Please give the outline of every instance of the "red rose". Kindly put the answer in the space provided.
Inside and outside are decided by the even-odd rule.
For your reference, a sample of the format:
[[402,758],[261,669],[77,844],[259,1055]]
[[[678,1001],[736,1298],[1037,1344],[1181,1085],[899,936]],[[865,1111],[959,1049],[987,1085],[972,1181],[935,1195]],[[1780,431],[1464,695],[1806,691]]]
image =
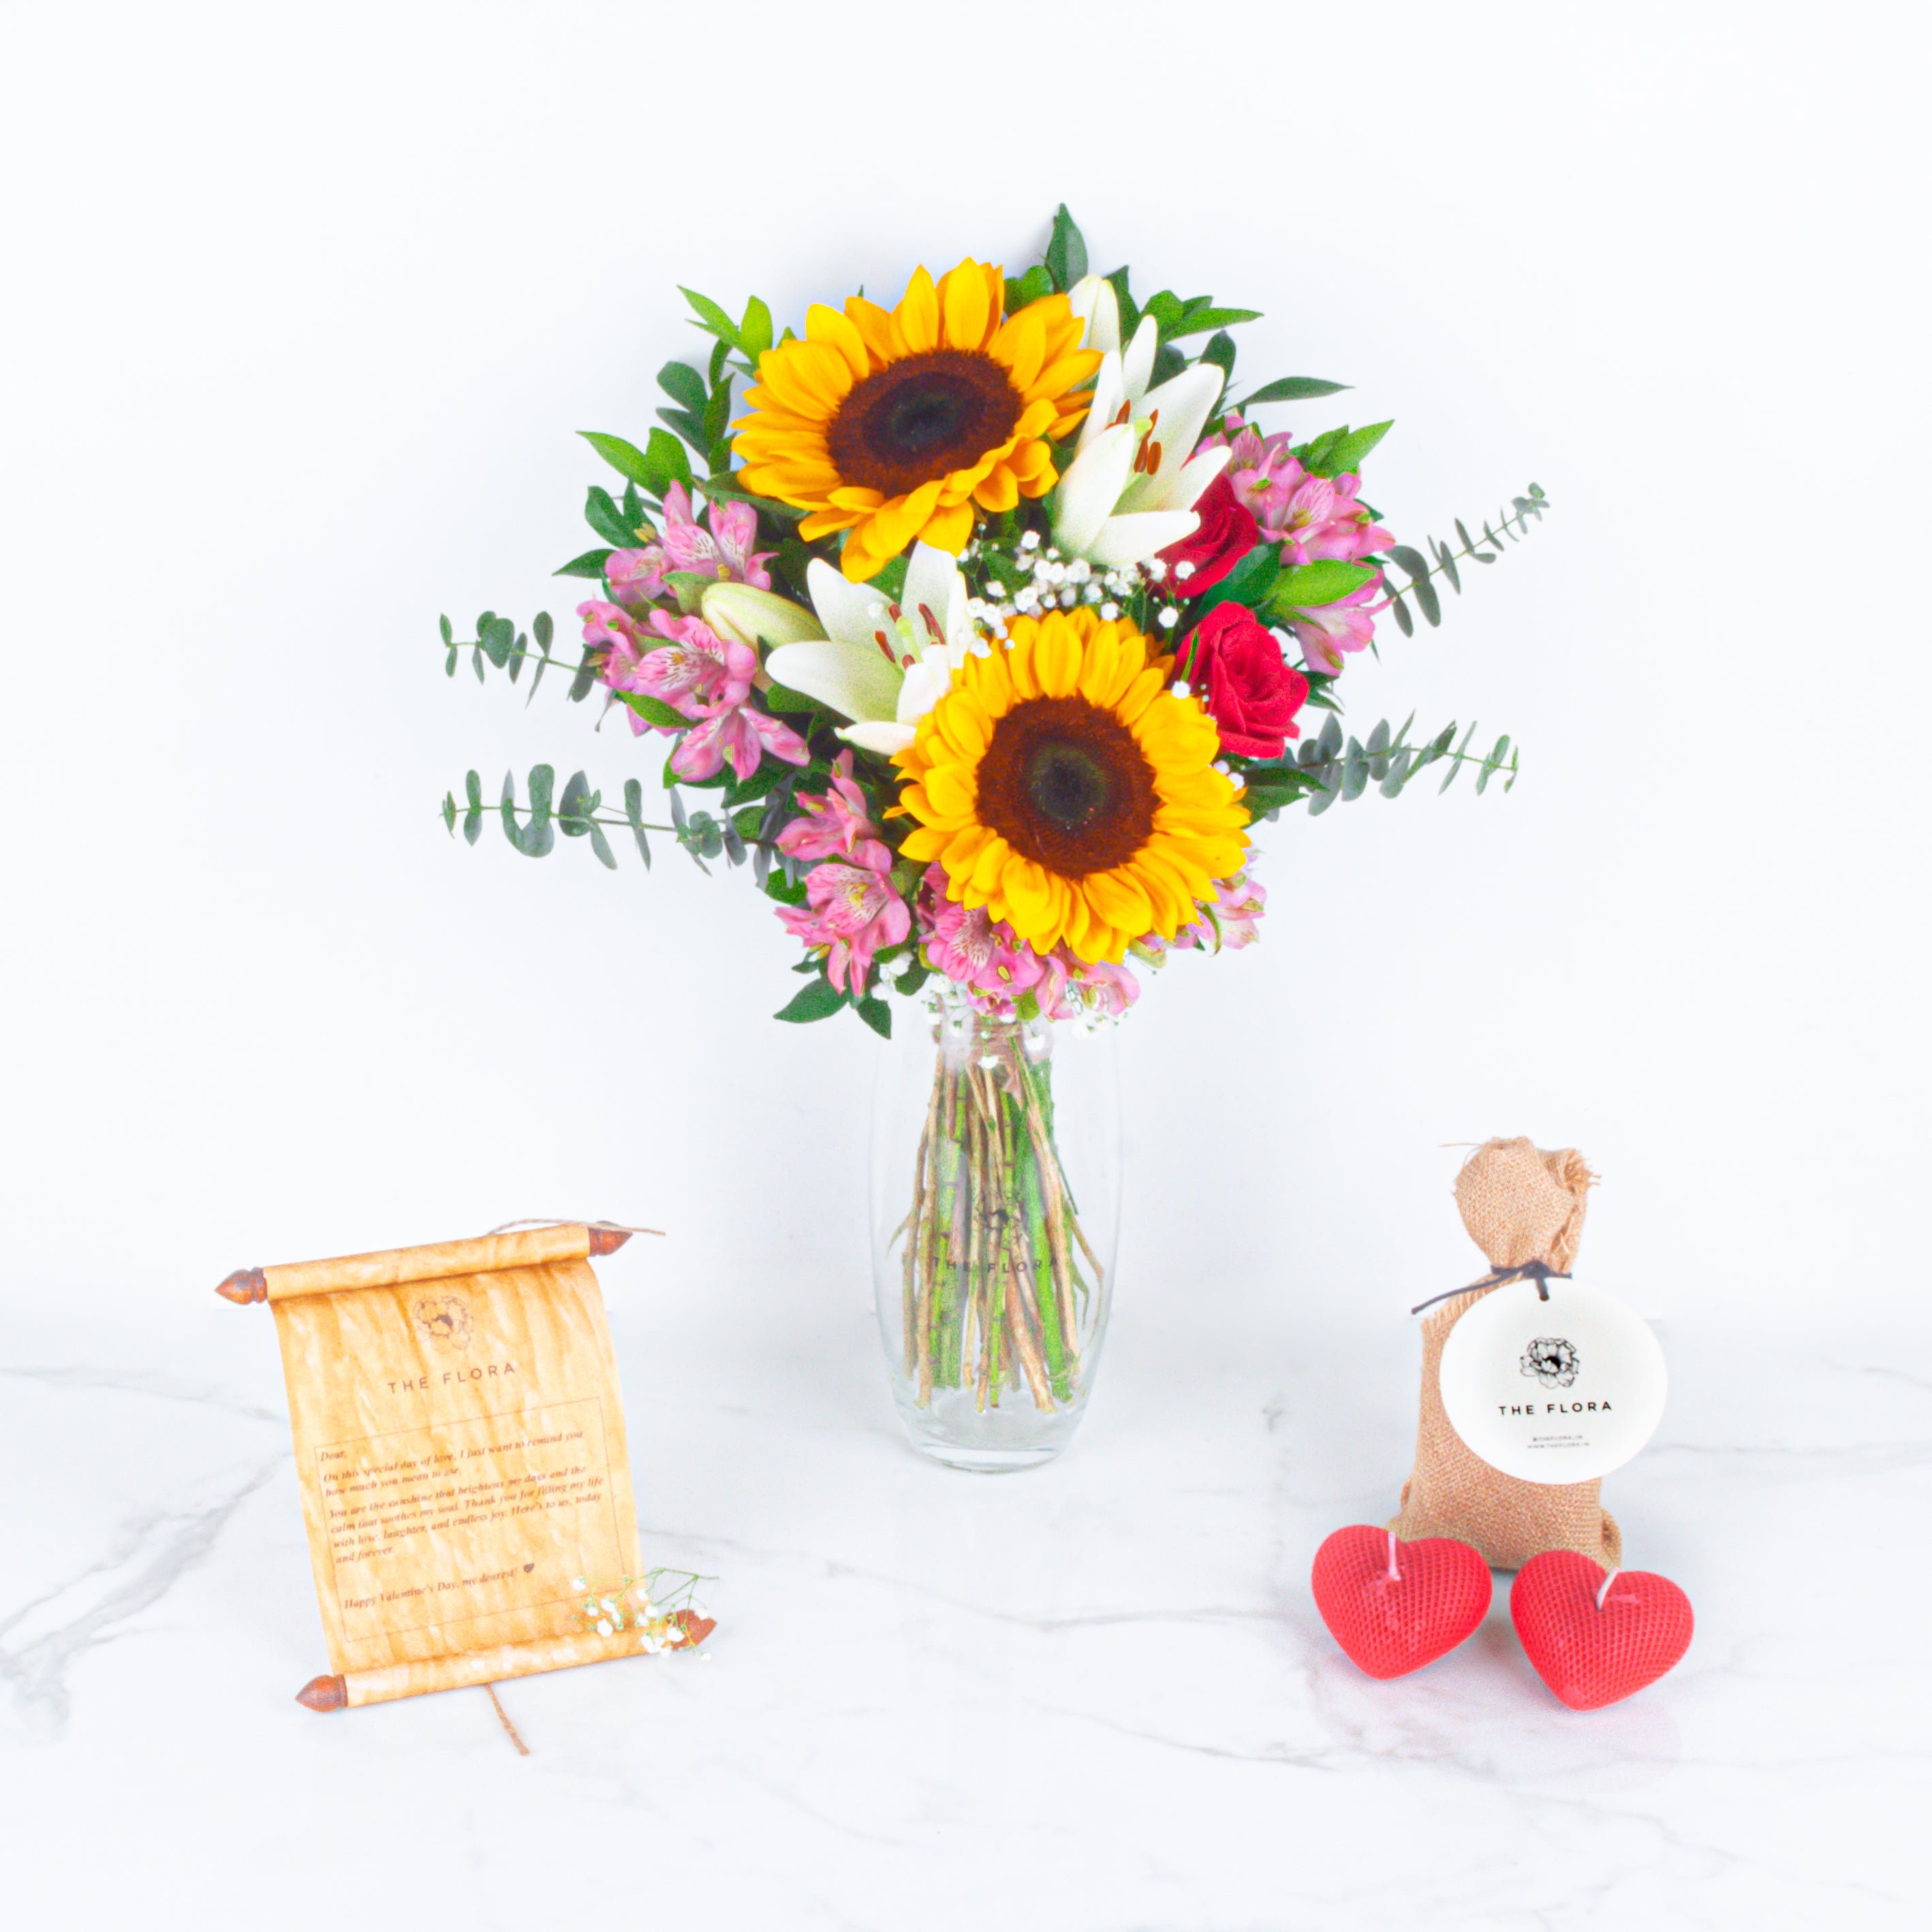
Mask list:
[[1280,757],[1288,740],[1300,735],[1294,719],[1310,694],[1307,679],[1286,664],[1280,642],[1246,608],[1229,601],[1216,606],[1184,639],[1178,655],[1176,676],[1189,683],[1217,725],[1222,751],[1241,757],[1270,759]]
[[1194,567],[1185,578],[1175,579],[1178,590],[1183,597],[1196,596],[1226,578],[1250,550],[1267,541],[1254,518],[1238,498],[1224,472],[1212,482],[1195,506],[1200,520],[1195,532],[1158,554],[1172,572],[1185,563]]

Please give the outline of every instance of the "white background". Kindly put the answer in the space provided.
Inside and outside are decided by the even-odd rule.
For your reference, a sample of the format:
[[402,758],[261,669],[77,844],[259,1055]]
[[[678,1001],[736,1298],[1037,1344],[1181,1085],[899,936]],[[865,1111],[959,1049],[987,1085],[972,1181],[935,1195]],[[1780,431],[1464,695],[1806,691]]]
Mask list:
[[608,874],[576,844],[541,862],[447,838],[434,808],[467,767],[584,766],[610,796],[656,762],[562,696],[443,679],[436,614],[568,612],[584,587],[548,573],[592,541],[578,513],[602,466],[573,430],[646,431],[660,362],[700,352],[674,285],[802,310],[973,254],[1023,267],[1065,197],[1102,268],[1267,311],[1240,335],[1244,370],[1351,381],[1351,395],[1274,415],[1283,428],[1396,417],[1368,489],[1408,542],[1543,483],[1552,514],[1427,632],[1348,668],[1349,721],[1479,719],[1525,747],[1514,793],[1414,790],[1264,829],[1267,940],[1244,956],[1174,965],[1124,1030],[1131,1184],[1117,1336],[1157,1309],[1217,1348],[1283,1349],[1343,1309],[1385,1322],[1476,1268],[1447,1196],[1457,1143],[1515,1132],[1582,1148],[1601,1171],[1585,1260],[1663,1317],[1711,1308],[1776,1324],[1856,1298],[1862,1318],[1918,1305],[1912,1199],[1924,1173],[1925,582],[1923,14],[1905,6],[862,7],[14,7],[2,45],[4,588],[4,1250],[9,1289],[180,1319],[231,1267],[455,1235],[523,1214],[604,1215],[668,1227],[651,1292],[722,1328],[863,1330],[862,1148],[875,1044],[856,1021],[777,1026],[795,950],[745,880],[704,879],[674,853]]

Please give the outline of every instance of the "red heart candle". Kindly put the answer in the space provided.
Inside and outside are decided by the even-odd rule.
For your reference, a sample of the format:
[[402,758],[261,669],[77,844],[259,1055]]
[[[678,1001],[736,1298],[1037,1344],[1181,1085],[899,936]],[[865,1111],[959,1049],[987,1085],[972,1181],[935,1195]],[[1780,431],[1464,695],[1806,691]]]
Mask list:
[[1491,1574],[1481,1556],[1468,1544],[1445,1538],[1401,1542],[1390,1532],[1360,1524],[1340,1530],[1327,1538],[1316,1554],[1311,1578],[1312,1591],[1323,1621],[1346,1655],[1369,1676],[1385,1680],[1418,1670],[1462,1642],[1481,1622],[1492,1600]]
[[1526,1653],[1540,1676],[1561,1701],[1574,1710],[1594,1709],[1626,1698],[1663,1676],[1682,1658],[1690,1642],[1694,1624],[1690,1604],[1683,1592],[1666,1578],[1652,1573],[1606,1570],[1579,1552],[1558,1549],[1536,1555],[1519,1570],[1510,1594],[1512,1618]]

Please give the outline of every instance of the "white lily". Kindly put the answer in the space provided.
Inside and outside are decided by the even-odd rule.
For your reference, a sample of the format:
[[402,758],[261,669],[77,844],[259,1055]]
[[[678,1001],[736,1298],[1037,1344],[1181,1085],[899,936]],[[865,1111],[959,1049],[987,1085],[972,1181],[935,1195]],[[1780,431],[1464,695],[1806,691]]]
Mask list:
[[779,684],[812,698],[854,721],[837,734],[860,748],[889,756],[913,742],[917,722],[948,689],[975,640],[964,580],[950,554],[920,542],[914,546],[900,601],[892,602],[872,583],[851,584],[835,568],[815,560],[808,569],[808,588],[825,638],[787,643],[767,656],[766,668]]
[[[1197,363],[1156,388],[1148,388],[1158,346],[1158,324],[1152,316],[1144,318],[1128,348],[1107,347],[1096,378],[1092,406],[1082,424],[1075,456],[1051,500],[1054,541],[1062,550],[1114,567],[1141,562],[1193,532],[1199,521],[1192,506],[1232,458],[1226,447],[1191,454],[1222,390],[1224,374],[1212,364]],[[1109,333],[1118,344],[1118,316],[1111,284],[1088,296],[1087,346],[1098,346]]]
[[1076,314],[1087,324],[1081,347],[1105,352],[1120,349],[1118,298],[1112,283],[1104,277],[1090,274],[1078,280],[1069,293],[1070,308]]

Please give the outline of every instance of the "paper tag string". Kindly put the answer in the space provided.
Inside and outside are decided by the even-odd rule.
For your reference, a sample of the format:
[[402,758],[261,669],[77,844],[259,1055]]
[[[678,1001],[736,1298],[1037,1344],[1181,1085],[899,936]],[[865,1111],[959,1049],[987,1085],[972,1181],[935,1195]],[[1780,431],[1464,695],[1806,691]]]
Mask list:
[[1418,1304],[1409,1311],[1412,1315],[1460,1294],[1483,1291],[1517,1280],[1534,1280],[1540,1300],[1547,1301],[1550,1298],[1546,1282],[1550,1279],[1572,1280],[1570,1271],[1555,1270],[1540,1260],[1532,1260],[1509,1268],[1495,1268],[1489,1276],[1475,1283],[1448,1291]]

